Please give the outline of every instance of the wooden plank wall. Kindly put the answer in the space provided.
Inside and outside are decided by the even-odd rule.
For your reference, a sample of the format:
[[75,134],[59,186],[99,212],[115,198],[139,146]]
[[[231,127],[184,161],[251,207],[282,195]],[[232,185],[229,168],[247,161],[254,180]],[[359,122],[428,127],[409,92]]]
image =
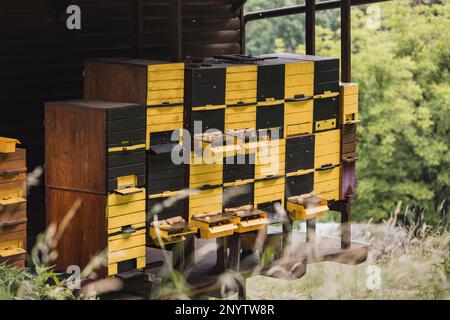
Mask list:
[[[27,149],[27,164],[30,171],[39,166],[44,166],[44,105],[45,101],[79,98],[83,96],[83,59],[93,57],[124,56],[162,59],[166,60],[178,56],[182,58],[189,57],[204,57],[218,54],[241,53],[241,16],[232,14],[230,9],[232,0],[31,0],[24,1],[10,0],[1,0],[0,5],[0,33],[3,37],[0,46],[0,136],[16,137],[22,141],[23,147]],[[44,182],[41,176],[39,187],[30,188],[28,208],[29,219],[28,242],[30,248],[34,243],[35,236],[45,228]],[[77,4],[81,7],[82,30],[71,31],[66,28],[66,9],[69,4]],[[177,17],[176,4],[182,12]]]

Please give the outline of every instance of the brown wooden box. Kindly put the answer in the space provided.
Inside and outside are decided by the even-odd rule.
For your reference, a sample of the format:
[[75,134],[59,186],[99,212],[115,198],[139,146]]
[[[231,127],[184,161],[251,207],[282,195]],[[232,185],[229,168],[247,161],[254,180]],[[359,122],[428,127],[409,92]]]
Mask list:
[[26,153],[24,149],[16,149],[16,152],[8,154],[0,154],[0,200],[10,200],[3,205],[0,202],[0,263],[6,262],[11,265],[21,268],[25,267],[26,233],[27,229],[26,198]]
[[[48,225],[53,223],[59,226],[64,218],[76,202],[78,200],[82,201],[80,208],[77,210],[71,222],[65,230],[57,246],[58,256],[55,262],[57,271],[62,272],[66,272],[66,268],[71,265],[77,265],[83,269],[90,261],[92,257],[104,250],[107,246],[107,223],[105,211],[107,203],[107,195],[102,195],[75,191],[50,188],[46,188],[47,223]],[[104,275],[106,270],[102,270]]]
[[136,186],[143,186],[145,182],[145,107],[136,104],[106,102],[87,100],[76,100],[61,102],[46,103],[45,157],[46,169],[46,187],[57,188],[104,194],[118,188],[118,178],[125,176],[136,176]]

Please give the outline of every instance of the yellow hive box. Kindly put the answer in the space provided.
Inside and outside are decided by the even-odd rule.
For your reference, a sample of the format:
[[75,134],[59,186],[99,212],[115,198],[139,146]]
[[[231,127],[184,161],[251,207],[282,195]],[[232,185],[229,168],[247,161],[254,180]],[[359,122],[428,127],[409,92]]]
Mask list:
[[256,207],[260,204],[265,203],[279,201],[282,206],[284,206],[285,188],[285,177],[281,176],[282,177],[275,177],[268,179],[261,180],[255,181],[254,194],[254,206]]
[[313,100],[309,99],[301,98],[295,98],[293,99],[286,99],[285,104],[284,130],[286,136],[293,136],[312,133],[313,125]]
[[323,166],[332,165],[339,165],[340,161],[340,143],[341,139],[340,134],[340,129],[316,133],[315,136],[315,150],[314,167],[319,168]]
[[183,105],[184,99],[184,63],[168,63],[166,64],[161,64],[149,65],[147,69],[148,71],[148,82],[147,105],[178,104]]
[[16,145],[21,143],[20,142],[20,141],[16,139],[7,138],[3,137],[0,137],[0,153],[14,153],[16,150]]
[[298,62],[288,63],[285,66],[285,99],[289,99],[303,97],[312,97],[314,94],[314,63],[310,61],[296,61]]
[[204,190],[198,190],[196,194],[189,195],[189,217],[191,218],[193,215],[202,214],[209,212],[213,212],[222,211],[222,195],[223,189],[221,186],[217,186]]
[[237,222],[236,218],[224,214],[220,214],[220,218],[225,217],[225,219],[219,224],[213,223],[215,222],[210,222],[199,220],[201,218],[193,217],[190,222],[199,229],[200,233],[200,237],[206,239],[211,239],[229,236],[233,234],[234,231],[238,228],[236,224]]
[[333,200],[339,200],[340,190],[340,166],[330,166],[329,168],[325,167],[321,169],[315,171],[314,176],[314,192],[320,197],[328,201]]
[[257,105],[256,103],[252,104],[239,105],[231,106],[227,106],[225,110],[225,130],[253,129],[256,128],[256,111]]
[[8,258],[26,253],[24,242],[23,240],[10,240],[12,241],[0,242],[0,259],[4,258]]
[[264,228],[269,222],[267,213],[257,209],[253,209],[251,213],[249,213],[251,217],[241,217],[235,214],[237,229],[233,232],[240,233],[245,233],[260,230]]
[[288,213],[292,220],[300,220],[302,221],[319,217],[325,215],[329,209],[328,205],[326,200],[319,198],[312,194],[301,197],[292,197],[287,200],[286,209]]
[[285,161],[286,139],[276,139],[278,140],[273,140],[262,142],[258,144],[258,148],[255,154],[255,179],[260,179],[271,176],[277,176],[284,175],[285,171]]
[[359,123],[358,99],[359,89],[359,85],[354,83],[340,83],[340,101],[339,124],[342,125],[346,124]]

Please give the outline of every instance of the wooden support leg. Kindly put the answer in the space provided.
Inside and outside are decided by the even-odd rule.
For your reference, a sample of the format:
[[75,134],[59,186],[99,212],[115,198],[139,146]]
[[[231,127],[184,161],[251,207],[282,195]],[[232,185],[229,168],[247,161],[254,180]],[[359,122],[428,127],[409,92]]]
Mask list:
[[183,249],[184,261],[184,267],[189,266],[187,265],[191,266],[195,264],[195,236],[192,234],[188,234],[190,235],[185,235],[186,239],[183,243],[184,247]]
[[309,243],[315,243],[316,239],[316,220],[315,218],[313,219],[308,219],[306,222],[306,241]]
[[343,201],[343,205],[341,209],[341,248],[344,249],[350,248],[351,244],[351,207],[350,200],[345,200],[347,201]]
[[288,248],[291,248],[292,236],[292,231],[293,227],[292,220],[291,221],[288,217],[284,222],[283,220],[283,230],[282,247],[283,253],[290,255],[290,251],[289,253],[285,252]]
[[231,236],[229,258],[229,267],[230,269],[235,271],[239,271],[240,267],[241,246],[241,235],[236,233]]
[[226,270],[227,266],[227,244],[226,237],[216,238],[217,244],[217,258],[215,270],[218,273],[222,273]]
[[186,262],[185,251],[186,241],[182,241],[182,242],[175,244],[172,251],[173,267],[173,269],[181,271],[185,271],[184,270],[186,266]]

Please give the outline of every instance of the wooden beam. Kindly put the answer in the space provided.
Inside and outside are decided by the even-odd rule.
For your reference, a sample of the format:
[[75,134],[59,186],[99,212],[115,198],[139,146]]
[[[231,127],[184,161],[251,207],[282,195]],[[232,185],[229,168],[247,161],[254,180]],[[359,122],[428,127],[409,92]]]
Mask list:
[[351,0],[341,0],[341,4],[340,8],[341,14],[341,82],[351,82]]
[[176,62],[183,60],[182,43],[182,0],[171,0],[170,28],[170,32],[171,56],[171,60]]
[[[251,21],[260,20],[264,19],[298,14],[306,12],[306,5],[298,5],[294,6],[272,9],[252,12],[245,14],[245,24]],[[316,4],[316,11],[328,10],[332,9],[336,9],[340,8],[341,2],[340,0],[334,0],[332,1],[328,1],[320,2]],[[350,5],[355,6],[376,3],[381,2],[392,1],[390,0],[352,0]]]
[[236,13],[243,8],[243,7],[247,1],[248,0],[234,0],[231,7],[231,11],[233,14]]
[[315,18],[315,13],[316,9],[315,0],[306,0],[305,11],[306,16],[305,17],[305,22],[306,26],[305,29],[306,35],[305,39],[306,45],[306,54],[310,55],[314,55],[315,53],[315,23],[316,25]]

